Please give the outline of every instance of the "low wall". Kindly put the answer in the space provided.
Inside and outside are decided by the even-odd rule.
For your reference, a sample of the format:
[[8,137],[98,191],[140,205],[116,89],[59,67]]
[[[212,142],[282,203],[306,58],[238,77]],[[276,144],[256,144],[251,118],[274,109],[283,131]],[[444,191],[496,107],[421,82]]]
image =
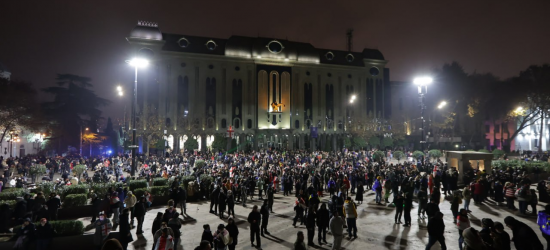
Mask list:
[[[51,242],[49,249],[66,249],[71,248],[67,246],[73,246],[81,250],[98,250],[93,243],[94,238],[94,234],[86,234],[84,235],[73,236],[59,237],[54,237]],[[0,249],[13,249],[13,245],[15,244],[15,241],[8,241],[6,242],[0,242]],[[35,240],[29,243],[28,249],[36,249]],[[109,238],[118,238],[120,233],[114,232],[110,234]]]

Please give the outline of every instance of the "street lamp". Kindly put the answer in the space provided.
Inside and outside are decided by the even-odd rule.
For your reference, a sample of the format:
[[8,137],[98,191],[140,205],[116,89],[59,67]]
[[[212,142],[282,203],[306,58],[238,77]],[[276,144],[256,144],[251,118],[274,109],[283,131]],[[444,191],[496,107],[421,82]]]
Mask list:
[[447,102],[445,101],[444,101],[440,102],[440,104],[436,107],[439,109],[441,109],[447,105]]
[[[79,153],[82,158],[82,152],[83,136],[83,132],[82,125],[80,125],[80,144]],[[86,131],[90,130],[88,129],[90,128],[85,128]],[[91,158],[91,155],[90,156]]]
[[419,98],[420,100],[421,118],[422,123],[421,128],[421,138],[420,142],[422,151],[424,151],[424,145],[426,142],[426,138],[424,138],[424,111],[426,107],[425,106],[424,101],[425,95],[427,92],[427,88],[433,81],[434,80],[430,77],[424,76],[426,77],[416,77],[413,81],[413,82],[418,88]]
[[131,176],[135,176],[136,166],[136,148],[138,147],[136,144],[136,117],[137,95],[137,86],[138,68],[143,68],[149,65],[149,60],[142,58],[134,58],[131,60],[126,61],[129,65],[134,67],[135,71],[134,92],[134,98],[132,102],[132,145],[130,146],[132,150],[132,159],[131,172]]

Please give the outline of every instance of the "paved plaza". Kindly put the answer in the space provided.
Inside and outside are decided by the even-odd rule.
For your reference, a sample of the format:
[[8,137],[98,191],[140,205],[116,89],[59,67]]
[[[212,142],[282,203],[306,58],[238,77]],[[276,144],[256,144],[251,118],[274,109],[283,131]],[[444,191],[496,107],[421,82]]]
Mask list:
[[[412,227],[405,227],[401,224],[394,224],[395,208],[375,204],[374,199],[374,191],[365,192],[364,203],[358,206],[358,238],[353,240],[344,239],[342,246],[346,249],[424,249],[428,240],[427,219],[418,220],[416,212],[417,202],[411,211],[412,221]],[[282,196],[282,192],[275,194],[274,212],[270,216],[268,229],[271,234],[261,238],[262,248],[267,250],[284,249],[292,249],[295,240],[297,231],[302,231],[307,235],[305,226],[292,227],[292,220],[294,213],[293,209],[295,196]],[[187,203],[188,216],[194,219],[186,221],[181,229],[182,234],[181,243],[178,249],[192,250],[199,244],[203,230],[201,225],[208,224],[214,229],[221,223],[226,224],[227,220],[221,220],[218,216],[209,213],[209,201]],[[541,236],[534,216],[527,218],[516,216],[514,211],[507,210],[505,206],[496,206],[495,202],[490,201],[480,206],[474,205],[472,200],[470,207],[472,211],[470,218],[473,227],[481,229],[481,218],[490,218],[495,221],[503,222],[505,216],[512,215],[531,226],[545,246],[546,242]],[[236,249],[256,249],[250,246],[249,224],[246,220],[253,205],[261,206],[262,202],[256,199],[247,204],[246,208],[240,205],[235,205],[236,220],[239,230],[238,244]],[[151,227],[157,212],[164,212],[165,207],[154,207],[147,213],[143,229],[145,233],[138,238],[135,234],[135,228],[132,232],[135,241],[129,244],[129,249],[146,250],[152,249],[152,238]],[[458,249],[458,231],[454,225],[449,201],[441,199],[440,208],[443,214],[446,227],[445,234],[448,249]],[[327,238],[328,245],[309,247],[309,249],[331,249],[332,236],[328,233]],[[82,218],[88,225],[91,218]],[[324,196],[322,202],[327,202],[328,196]],[[432,249],[441,249],[437,243]],[[317,231],[313,242],[317,243]],[[540,204],[538,209],[543,209],[544,204]],[[512,236],[511,229],[505,230]],[[93,233],[92,229],[86,233]]]

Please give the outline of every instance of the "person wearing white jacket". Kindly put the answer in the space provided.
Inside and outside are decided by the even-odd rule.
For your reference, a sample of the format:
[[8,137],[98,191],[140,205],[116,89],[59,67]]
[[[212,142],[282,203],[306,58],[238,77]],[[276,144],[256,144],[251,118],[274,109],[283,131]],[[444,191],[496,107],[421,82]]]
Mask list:
[[215,249],[220,250],[226,250],[229,243],[229,232],[226,230],[224,225],[222,224],[221,223],[218,227],[216,232],[214,232],[213,237],[214,237]]
[[334,214],[329,223],[329,227],[330,231],[333,235],[332,250],[339,250],[341,246],[341,243],[343,239],[344,225],[345,223],[342,217],[340,217],[338,213],[334,213]]

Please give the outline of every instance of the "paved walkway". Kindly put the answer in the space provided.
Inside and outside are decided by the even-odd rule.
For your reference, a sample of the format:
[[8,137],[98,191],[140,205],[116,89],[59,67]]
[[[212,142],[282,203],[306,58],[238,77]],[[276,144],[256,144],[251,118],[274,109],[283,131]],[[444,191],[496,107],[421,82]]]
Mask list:
[[[411,212],[413,226],[409,227],[394,224],[394,208],[375,204],[373,191],[369,191],[365,193],[364,204],[358,206],[358,238],[351,241],[344,239],[343,246],[347,249],[424,249],[428,239],[427,230],[427,220],[419,220],[416,214],[417,205],[416,201]],[[270,217],[268,229],[272,235],[262,238],[262,248],[267,250],[286,249],[291,249],[295,240],[297,231],[303,231],[307,236],[307,230],[303,225],[295,229],[292,225],[292,219],[294,215],[293,207],[295,198],[291,196],[284,197],[279,193],[275,194],[274,213]],[[192,250],[199,244],[202,233],[202,224],[209,224],[211,228],[216,228],[219,223],[227,224],[226,220],[222,221],[218,216],[209,213],[209,202],[204,201],[200,202],[188,203],[188,215],[196,220],[185,223],[182,227],[181,243],[178,249]],[[470,207],[472,211],[470,218],[473,227],[480,230],[482,218],[490,218],[494,221],[502,222],[507,215],[515,215],[514,211],[510,211],[492,201],[480,206],[474,205],[472,200]],[[247,208],[235,205],[236,221],[240,231],[237,249],[255,249],[250,245],[248,224],[246,219],[253,205],[262,205],[261,201],[255,200],[247,204]],[[157,212],[163,212],[166,207],[157,207],[152,209],[147,213],[143,229],[145,233],[138,238],[135,234],[135,229],[131,230],[136,241],[130,243],[129,248],[138,250],[147,249],[152,249],[152,239],[151,226]],[[452,215],[449,202],[442,199],[440,206],[446,226],[445,235],[448,249],[458,249],[458,231],[452,222]],[[531,226],[539,236],[542,243],[546,245],[536,224],[536,217],[523,218],[516,215],[515,217]],[[308,249],[330,249],[330,246],[323,245]],[[91,218],[81,218],[87,226]],[[331,243],[333,237],[328,233],[327,242]],[[441,249],[437,243],[432,249]],[[540,204],[538,209],[544,209],[544,204]],[[313,241],[317,244],[317,233]],[[511,230],[505,229],[511,235]],[[328,199],[325,195],[324,200]]]

